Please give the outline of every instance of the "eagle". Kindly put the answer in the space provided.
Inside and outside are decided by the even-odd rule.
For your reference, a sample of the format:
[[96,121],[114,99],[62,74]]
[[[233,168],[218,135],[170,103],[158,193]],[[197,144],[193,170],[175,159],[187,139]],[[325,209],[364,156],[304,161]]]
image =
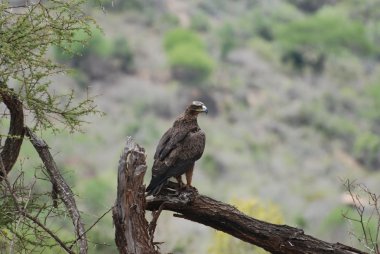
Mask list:
[[186,174],[187,186],[191,186],[193,171],[195,162],[202,156],[205,145],[205,134],[200,128],[197,122],[197,118],[198,114],[203,113],[207,114],[208,110],[204,103],[197,101],[193,101],[185,110],[185,111],[176,118],[171,128],[169,128],[161,138],[156,149],[154,157],[154,162],[152,168],[152,178],[146,190],[147,196],[151,195],[156,196],[164,185],[168,182],[169,178],[174,177],[177,179],[179,186],[183,186],[182,175]]

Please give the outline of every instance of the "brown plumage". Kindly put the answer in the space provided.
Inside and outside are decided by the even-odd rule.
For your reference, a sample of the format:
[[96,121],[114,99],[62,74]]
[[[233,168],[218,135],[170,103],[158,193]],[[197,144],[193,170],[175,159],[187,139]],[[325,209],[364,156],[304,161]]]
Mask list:
[[148,195],[157,195],[161,189],[167,182],[170,177],[176,177],[180,185],[182,185],[181,176],[186,173],[187,186],[191,186],[192,175],[195,161],[201,157],[203,153],[205,145],[205,134],[199,127],[197,121],[198,114],[203,112],[207,113],[207,109],[203,103],[195,100],[193,103],[186,108],[185,112],[178,116],[173,125],[161,138],[155,152],[154,159],[154,163],[152,169],[152,178],[150,183],[146,190]]

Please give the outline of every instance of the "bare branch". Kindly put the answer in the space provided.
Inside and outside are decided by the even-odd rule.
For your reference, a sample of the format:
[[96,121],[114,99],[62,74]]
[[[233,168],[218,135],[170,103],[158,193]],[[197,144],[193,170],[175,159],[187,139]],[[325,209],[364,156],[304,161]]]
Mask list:
[[43,140],[39,138],[28,128],[26,128],[26,134],[35,148],[44,164],[47,171],[49,175],[51,183],[55,186],[59,196],[65,205],[74,225],[76,237],[80,239],[78,240],[80,253],[82,254],[86,254],[88,247],[87,240],[84,227],[81,219],[80,214],[75,201],[73,192],[64,179],[59,171],[57,166],[50,152],[47,144]]

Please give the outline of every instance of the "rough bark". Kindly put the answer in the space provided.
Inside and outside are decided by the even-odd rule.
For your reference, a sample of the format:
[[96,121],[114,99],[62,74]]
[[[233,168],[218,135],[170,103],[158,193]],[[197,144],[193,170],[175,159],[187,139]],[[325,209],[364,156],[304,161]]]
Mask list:
[[82,222],[79,211],[76,204],[73,192],[61,174],[50,152],[47,144],[41,139],[36,136],[30,129],[26,128],[26,134],[42,160],[50,178],[53,188],[61,199],[65,206],[72,220],[74,226],[78,244],[80,254],[86,254],[88,247],[85,229]]
[[146,209],[152,211],[160,209],[169,210],[177,213],[175,216],[203,224],[224,232],[249,243],[256,245],[272,253],[279,254],[299,254],[303,253],[314,254],[341,254],[366,253],[361,251],[339,243],[329,243],[305,234],[303,230],[285,225],[277,225],[261,221],[250,217],[244,214],[232,206],[203,195],[199,195],[195,189],[182,191],[177,195],[173,196],[167,195],[155,197],[146,201]]
[[117,197],[113,211],[113,219],[115,227],[115,241],[120,254],[154,254],[158,253],[155,249],[152,240],[148,233],[148,223],[145,218],[145,187],[143,184],[143,180],[147,167],[145,161],[146,157],[144,149],[139,146],[130,138],[128,138],[126,146],[119,162],[118,173],[118,178]]
[[[10,125],[7,137],[3,148],[0,155],[2,159],[5,171],[6,171],[7,175],[11,170],[17,160],[23,140],[24,134],[24,118],[22,102],[19,100],[12,90],[8,88],[0,81],[0,96],[3,102],[9,110],[10,116]],[[3,172],[0,172],[0,181],[2,180]]]

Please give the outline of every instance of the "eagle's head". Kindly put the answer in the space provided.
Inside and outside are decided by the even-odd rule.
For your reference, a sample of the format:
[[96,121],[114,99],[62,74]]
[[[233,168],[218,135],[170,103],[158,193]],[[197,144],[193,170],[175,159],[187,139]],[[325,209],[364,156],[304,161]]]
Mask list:
[[198,101],[194,101],[187,107],[186,112],[193,115],[198,115],[200,113],[208,113],[208,110],[206,106],[202,102]]

